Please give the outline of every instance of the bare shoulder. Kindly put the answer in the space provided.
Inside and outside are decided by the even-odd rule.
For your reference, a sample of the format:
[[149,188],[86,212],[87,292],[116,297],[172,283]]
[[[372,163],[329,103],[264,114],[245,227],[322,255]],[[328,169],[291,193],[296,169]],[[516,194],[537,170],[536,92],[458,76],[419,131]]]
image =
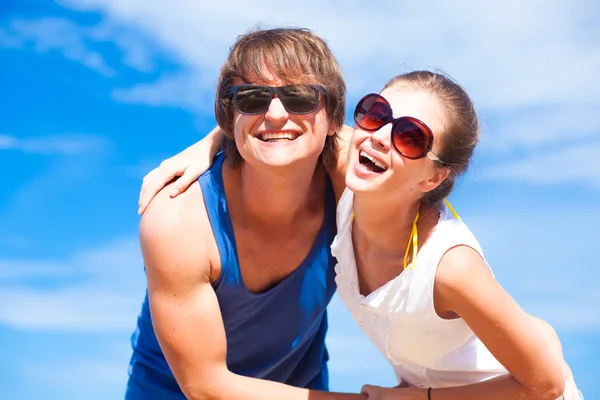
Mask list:
[[493,276],[486,262],[478,251],[469,246],[464,245],[460,245],[451,248],[443,255],[439,263],[435,279],[436,288],[462,291],[485,281],[494,280]]
[[140,235],[151,237],[158,236],[162,238],[165,236],[171,236],[172,232],[181,233],[190,229],[195,230],[202,230],[208,221],[201,190],[197,182],[188,187],[190,188],[173,199],[169,194],[172,189],[172,183],[165,186],[154,198],[141,218],[140,227]]
[[209,271],[214,253],[213,249],[214,243],[207,238],[213,238],[212,231],[208,218],[201,190],[197,182],[188,187],[190,188],[173,199],[169,196],[171,185],[165,186],[154,198],[143,215],[139,227],[140,244],[147,269],[175,272],[173,268],[183,273],[187,268],[207,270],[198,267],[204,265]]

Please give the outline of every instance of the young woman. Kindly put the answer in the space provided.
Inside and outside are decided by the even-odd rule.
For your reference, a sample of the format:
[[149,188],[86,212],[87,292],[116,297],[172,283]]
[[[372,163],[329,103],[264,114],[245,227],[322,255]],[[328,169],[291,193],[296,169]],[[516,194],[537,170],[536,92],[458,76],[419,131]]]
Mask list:
[[[466,170],[479,136],[478,120],[470,99],[460,86],[443,75],[425,71],[417,71],[397,76],[388,83],[380,94],[367,94],[357,105],[354,116],[356,127],[349,143],[345,179],[347,187],[338,203],[337,220],[338,232],[331,251],[337,257],[336,278],[339,294],[356,321],[392,365],[401,387],[383,388],[367,385],[362,390],[371,399],[497,400],[512,399],[581,399],[563,358],[558,339],[549,325],[526,314],[494,278],[476,239],[445,200],[452,189],[455,178]],[[156,172],[150,178],[151,184],[160,187],[167,180]]]

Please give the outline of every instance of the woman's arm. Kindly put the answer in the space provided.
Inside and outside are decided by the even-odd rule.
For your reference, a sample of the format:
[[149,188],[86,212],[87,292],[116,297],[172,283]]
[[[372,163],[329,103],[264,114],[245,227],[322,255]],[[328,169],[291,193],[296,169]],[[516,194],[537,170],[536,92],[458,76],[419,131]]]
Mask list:
[[[222,147],[223,132],[217,125],[206,137],[192,145],[180,153],[164,161],[144,177],[138,203],[138,213],[142,214],[157,193],[168,183],[179,176],[177,181],[172,184],[173,188],[170,192],[170,196],[174,197],[183,192],[203,173],[212,165],[212,161],[215,155]],[[339,132],[338,149],[338,155],[335,165],[328,170],[337,200],[340,198],[345,188],[345,172],[347,159],[348,147],[353,130],[345,124]]]
[[[564,390],[563,361],[560,354],[554,349],[535,324],[532,318],[521,309],[494,278],[487,265],[478,252],[468,246],[457,246],[448,251],[441,260],[436,274],[434,290],[434,304],[438,315],[453,313],[462,318],[501,364],[507,369],[509,373],[483,382],[456,387],[432,389],[430,394],[431,400],[504,400],[508,399],[555,400],[561,396]],[[371,400],[428,400],[428,388],[384,388],[365,384],[362,391]]]
[[168,183],[179,176],[177,181],[173,183],[170,193],[170,197],[175,197],[180,193],[184,192],[194,181],[212,165],[213,159],[216,154],[222,147],[222,142],[224,134],[222,130],[217,126],[203,139],[195,143],[176,155],[163,161],[159,166],[150,172],[144,177],[138,203],[139,208],[137,213],[142,214],[156,194]]
[[443,257],[439,264],[435,280],[434,293],[434,302],[437,314],[455,313],[464,320],[493,355],[509,371],[510,377],[455,388],[435,389],[435,400],[474,399],[482,400],[519,399],[541,399],[554,400],[561,396],[564,390],[563,360],[552,348],[533,322],[530,316],[523,311],[497,281],[478,252],[467,246],[458,246],[449,250]]

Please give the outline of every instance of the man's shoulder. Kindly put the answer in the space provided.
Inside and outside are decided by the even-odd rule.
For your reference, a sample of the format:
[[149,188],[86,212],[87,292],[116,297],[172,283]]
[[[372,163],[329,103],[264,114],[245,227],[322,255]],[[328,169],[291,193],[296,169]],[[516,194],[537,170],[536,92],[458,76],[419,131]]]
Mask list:
[[204,205],[201,189],[196,181],[184,192],[172,199],[170,195],[171,188],[169,184],[157,194],[143,215],[140,224],[139,233],[140,243],[147,271],[161,271],[162,276],[196,276],[200,274],[210,274],[218,257],[215,242],[207,239],[212,236],[212,231]]
[[172,184],[166,185],[154,198],[143,215],[140,224],[140,235],[154,233],[163,236],[171,237],[175,235],[182,235],[196,233],[201,233],[204,228],[210,228],[204,203],[202,192],[198,182],[194,182],[186,191],[173,198],[169,195],[172,188]]

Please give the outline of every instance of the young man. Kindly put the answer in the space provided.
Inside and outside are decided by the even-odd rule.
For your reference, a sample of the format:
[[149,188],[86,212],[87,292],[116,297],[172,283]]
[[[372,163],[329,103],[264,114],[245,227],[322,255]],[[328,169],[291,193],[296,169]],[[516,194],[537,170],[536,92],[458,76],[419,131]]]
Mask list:
[[326,308],[335,289],[333,263],[329,248],[335,234],[335,195],[326,171],[335,163],[337,132],[344,124],[345,86],[336,61],[323,41],[308,31],[296,29],[276,29],[253,32],[239,37],[221,71],[215,105],[217,121],[227,135],[226,153],[219,155],[211,168],[190,189],[173,199],[169,197],[169,185],[159,193],[141,219],[140,239],[148,280],[148,291],[132,342],[133,350],[126,399],[365,399],[360,395],[328,393],[327,354],[324,341],[327,328]]

